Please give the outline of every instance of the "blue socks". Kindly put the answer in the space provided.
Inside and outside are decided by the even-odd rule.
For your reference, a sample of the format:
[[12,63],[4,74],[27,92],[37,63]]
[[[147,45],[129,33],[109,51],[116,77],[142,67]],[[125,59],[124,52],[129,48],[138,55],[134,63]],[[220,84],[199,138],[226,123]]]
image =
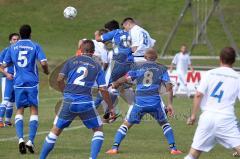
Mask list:
[[20,139],[23,139],[23,115],[17,114],[15,117],[15,124],[17,137]]
[[112,147],[112,149],[118,149],[119,146],[121,142],[124,138],[126,135],[128,131],[128,127],[124,125],[121,125],[118,130],[115,136],[114,143]]
[[58,137],[59,136],[57,136],[53,133],[51,131],[45,139],[45,141],[42,148],[40,155],[40,159],[46,159],[50,151],[52,151],[52,150],[54,147],[56,141]]
[[6,109],[6,105],[5,104],[1,104],[0,107],[0,122],[3,122],[3,118],[5,114]]
[[97,159],[98,153],[100,152],[102,145],[102,144],[104,140],[103,132],[99,131],[96,131],[93,136],[91,146],[91,157],[89,158],[93,159]]
[[38,115],[32,115],[30,116],[29,125],[29,139],[34,145],[34,140],[37,132],[38,124]]
[[164,135],[166,138],[168,142],[169,146],[171,150],[176,150],[175,141],[174,134],[172,129],[169,123],[165,123],[167,124],[162,125],[162,127]]
[[10,122],[12,117],[13,111],[13,103],[9,102],[8,103],[8,104],[6,108],[6,113],[5,122]]

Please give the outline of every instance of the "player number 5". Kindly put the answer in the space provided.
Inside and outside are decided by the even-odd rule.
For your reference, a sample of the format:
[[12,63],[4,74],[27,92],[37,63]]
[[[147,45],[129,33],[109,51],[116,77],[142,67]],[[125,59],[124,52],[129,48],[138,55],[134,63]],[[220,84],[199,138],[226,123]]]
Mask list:
[[219,90],[221,86],[222,86],[223,82],[219,82],[214,89],[210,96],[218,99],[218,103],[220,103],[224,92],[223,90],[220,90],[220,93]]
[[18,60],[18,61],[17,63],[19,67],[26,67],[28,62],[27,57],[26,56],[28,52],[26,51],[19,51]]

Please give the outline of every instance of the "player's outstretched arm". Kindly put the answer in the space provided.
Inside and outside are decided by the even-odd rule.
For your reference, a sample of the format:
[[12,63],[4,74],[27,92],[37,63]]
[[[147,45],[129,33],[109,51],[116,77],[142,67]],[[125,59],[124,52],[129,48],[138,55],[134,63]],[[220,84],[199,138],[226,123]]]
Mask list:
[[168,93],[167,108],[168,111],[170,116],[172,117],[174,115],[174,111],[172,103],[173,103],[173,93],[172,86],[174,86],[170,83],[167,83],[166,86],[166,90]]
[[47,75],[49,74],[48,64],[47,61],[41,61],[40,63],[42,67],[44,73]]
[[188,119],[187,123],[188,125],[192,125],[194,124],[196,120],[196,116],[199,110],[201,101],[203,97],[203,94],[202,93],[197,91],[194,97],[193,106],[191,115]]
[[120,78],[116,81],[112,83],[112,88],[115,88],[116,89],[120,86],[125,83],[130,82],[131,78],[129,77],[124,76]]
[[65,87],[65,83],[64,78],[65,78],[63,74],[59,74],[57,80],[58,86],[61,92],[63,92]]

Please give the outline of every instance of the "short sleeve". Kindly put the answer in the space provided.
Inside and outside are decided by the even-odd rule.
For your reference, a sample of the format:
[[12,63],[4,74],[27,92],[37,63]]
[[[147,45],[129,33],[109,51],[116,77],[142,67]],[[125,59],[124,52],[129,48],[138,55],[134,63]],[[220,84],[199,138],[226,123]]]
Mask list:
[[168,73],[167,70],[162,74],[161,79],[161,81],[164,83],[169,83],[170,82],[170,78]]
[[5,54],[3,61],[3,65],[7,66],[8,65],[12,64],[11,51],[10,47],[9,50],[8,48]]
[[60,74],[66,77],[68,76],[69,66],[69,61],[67,61],[62,68],[59,74]]
[[36,49],[37,57],[38,61],[43,62],[43,61],[47,61],[46,55],[45,54],[42,49],[40,45],[36,45]]
[[105,78],[105,74],[103,70],[101,69],[98,74],[96,78],[97,85],[100,87],[108,86],[106,84]]
[[173,59],[172,62],[172,63],[176,65],[178,60],[178,54],[176,54]]
[[105,42],[113,39],[114,36],[117,30],[112,30],[114,31],[111,31],[102,35],[101,38],[102,41]]
[[206,90],[207,92],[208,85],[208,81],[207,76],[208,78],[208,71],[202,78],[199,85],[197,89],[197,91],[203,94],[205,94]]

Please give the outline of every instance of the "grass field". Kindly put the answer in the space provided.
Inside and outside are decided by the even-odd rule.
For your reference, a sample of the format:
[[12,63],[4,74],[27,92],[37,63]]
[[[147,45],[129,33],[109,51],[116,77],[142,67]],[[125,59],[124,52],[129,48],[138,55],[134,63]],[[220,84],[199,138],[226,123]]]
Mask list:
[[[160,51],[180,12],[184,4],[184,0],[115,0],[60,0],[0,0],[0,50],[8,45],[8,34],[11,32],[17,32],[20,25],[27,23],[31,24],[33,28],[32,38],[41,44],[47,55],[52,70],[58,64],[75,53],[77,43],[80,38],[93,38],[94,31],[103,27],[104,22],[114,19],[121,21],[124,17],[129,16],[136,18],[139,23],[146,28],[157,42],[156,48]],[[173,156],[169,155],[168,146],[161,129],[156,122],[150,119],[146,119],[139,125],[130,130],[126,138],[121,146],[120,154],[115,156],[109,156],[104,153],[107,149],[111,147],[116,130],[120,125],[122,121],[118,121],[110,125],[104,125],[105,141],[101,152],[99,158],[104,159],[168,159],[172,158],[179,159],[186,155],[191,144],[196,125],[191,127],[186,125],[186,118],[189,114],[192,103],[192,100],[187,98],[174,98],[174,106],[176,110],[176,116],[170,122],[174,130],[178,147],[185,153],[179,156]],[[57,101],[62,95],[49,88],[47,77],[41,73],[39,119],[40,117],[39,130],[40,135],[36,136],[36,155],[26,155],[22,156],[18,154],[17,139],[11,138],[15,136],[15,128],[6,128],[0,129],[0,159],[37,159],[45,137],[52,125],[55,114],[55,105]],[[70,129],[62,134],[57,142],[55,149],[49,157],[51,159],[84,159],[89,157],[90,144],[92,133],[82,126],[81,122],[75,120]],[[226,21],[238,45],[240,44],[240,34],[239,30],[240,24],[240,1],[234,0],[222,0],[221,2],[225,16]],[[192,18],[188,13],[169,50],[169,54],[173,55],[178,49],[180,44],[185,43],[190,45],[193,32]],[[213,43],[218,53],[223,46],[230,45],[225,37],[215,14],[209,24],[208,30],[209,38]],[[232,150],[226,150],[218,145],[214,150],[209,153],[202,156],[203,159],[231,159]],[[71,5],[78,9],[78,16],[73,20],[68,20],[64,19],[62,14],[64,7]],[[214,60],[197,60],[192,62],[195,65],[209,65],[214,66],[218,65],[218,61]],[[199,47],[192,53],[195,55],[207,55],[207,51],[206,47]],[[29,115],[28,109],[25,113],[25,132],[28,132],[26,123],[28,123]],[[120,102],[120,106],[124,115],[128,107],[124,102]],[[240,116],[240,104],[238,101],[236,112]],[[159,60],[164,64],[170,64],[169,60]],[[237,61],[236,67],[240,65],[240,61]],[[9,141],[3,141],[5,139]]]

